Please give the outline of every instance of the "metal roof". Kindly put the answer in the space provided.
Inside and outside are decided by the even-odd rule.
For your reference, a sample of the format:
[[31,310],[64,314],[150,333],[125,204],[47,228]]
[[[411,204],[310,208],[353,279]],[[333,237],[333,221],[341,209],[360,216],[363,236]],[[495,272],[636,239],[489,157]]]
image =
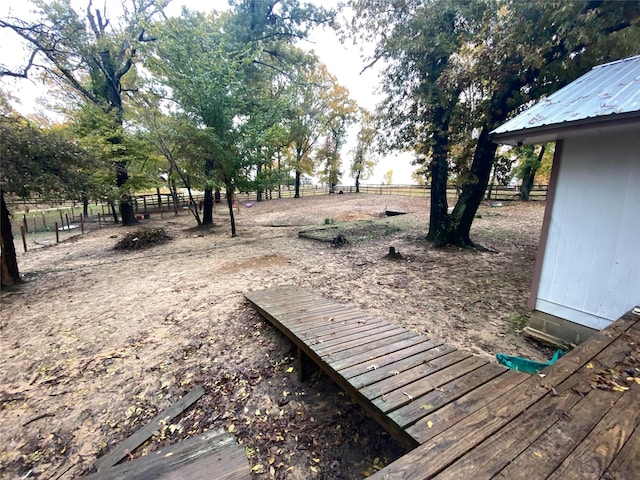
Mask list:
[[634,117],[640,117],[640,55],[597,66],[585,74],[548,97],[541,100],[536,104],[491,132],[496,142],[513,144],[520,143],[536,143],[542,141],[551,141],[559,138],[558,131],[574,127],[581,127]]

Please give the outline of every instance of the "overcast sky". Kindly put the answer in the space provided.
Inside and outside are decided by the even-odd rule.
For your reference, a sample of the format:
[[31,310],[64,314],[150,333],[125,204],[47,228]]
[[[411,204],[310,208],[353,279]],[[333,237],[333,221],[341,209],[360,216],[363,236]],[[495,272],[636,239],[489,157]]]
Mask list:
[[[306,42],[303,48],[313,49],[328,69],[337,79],[339,83],[348,89],[352,98],[362,107],[373,110],[381,97],[376,92],[378,81],[378,70],[374,68],[361,73],[365,63],[361,59],[359,47],[347,42],[342,45],[333,30],[318,28],[312,34],[310,41]],[[8,79],[0,80],[3,89],[8,90],[21,101],[20,112],[26,114],[36,112],[46,105],[46,90],[36,81]],[[381,158],[372,177],[362,183],[380,184],[386,171],[393,170],[393,184],[412,183],[411,172],[414,168],[410,164],[410,154],[392,154],[384,158]],[[26,58],[26,52],[14,36],[0,29],[0,54],[3,63],[12,66],[19,66]],[[174,0],[168,7],[168,15],[179,15],[183,5],[192,10],[206,11],[228,9],[227,0]],[[13,16],[26,19],[33,8],[30,3],[5,1],[0,3],[0,17]],[[350,152],[355,146],[355,135],[358,129],[354,127],[350,133],[350,139],[342,150],[343,173],[342,183],[348,184],[353,182],[348,173],[351,156]],[[316,0],[313,2],[328,7],[336,5],[338,0]],[[113,0],[105,1],[107,5],[118,3]],[[79,8],[83,8],[85,1],[78,2]]]

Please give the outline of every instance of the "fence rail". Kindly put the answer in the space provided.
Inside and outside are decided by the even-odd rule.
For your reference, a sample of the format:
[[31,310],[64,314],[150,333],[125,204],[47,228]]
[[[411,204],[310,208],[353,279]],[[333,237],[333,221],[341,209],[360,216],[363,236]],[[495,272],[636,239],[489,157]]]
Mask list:
[[[23,249],[33,248],[64,240],[78,234],[105,226],[114,222],[108,204],[93,204],[88,207],[87,215],[82,215],[83,209],[76,203],[70,203],[51,208],[29,209],[35,204],[22,201],[9,202],[10,211],[13,211],[12,226],[14,236],[22,235]],[[171,194],[166,193],[137,195],[132,197],[135,214],[139,218],[147,218],[153,213],[168,213],[176,215],[189,209],[189,197],[181,191],[175,200]],[[359,189],[362,194],[409,196],[428,198],[431,192],[428,187],[416,185],[381,185],[361,184]],[[489,185],[485,197],[489,201],[507,201],[519,199],[521,191],[520,186],[499,186]],[[338,185],[331,189],[327,186],[309,185],[301,185],[300,196],[304,197],[334,193],[355,193],[355,185]],[[296,192],[292,186],[284,186],[277,190],[267,190],[261,193],[263,200],[282,198],[293,198]],[[534,185],[529,196],[531,200],[546,200],[547,185]],[[256,201],[257,192],[238,193],[233,200],[239,203],[246,203]],[[447,197],[454,202],[460,192],[455,186],[448,186]],[[204,193],[198,192],[192,196],[197,204],[204,200]],[[226,204],[226,198],[223,192],[220,199]]]

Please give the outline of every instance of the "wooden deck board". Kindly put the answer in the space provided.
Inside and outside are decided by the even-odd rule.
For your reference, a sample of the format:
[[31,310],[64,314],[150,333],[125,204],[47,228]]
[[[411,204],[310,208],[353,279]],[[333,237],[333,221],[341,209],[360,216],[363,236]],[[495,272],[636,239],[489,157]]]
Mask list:
[[[413,400],[401,392],[407,387],[418,397],[447,385],[451,386],[453,394],[443,398],[459,397],[468,390],[470,383],[461,383],[460,391],[454,388],[455,380],[463,378],[479,368],[481,373],[479,378],[490,378],[483,369],[487,361],[458,350],[440,341],[425,337],[349,307],[300,290],[298,297],[296,287],[286,287],[246,293],[247,299],[253,303],[257,310],[292,340],[297,347],[316,363],[357,401],[384,427],[406,447],[416,447],[416,441],[389,418],[385,413],[405,406]],[[494,365],[493,369],[507,371]]]
[[[404,428],[411,426],[424,417],[430,414],[436,409],[441,406],[450,404],[455,400],[481,387],[491,380],[500,375],[507,375],[503,368],[495,364],[491,363],[483,366],[449,382],[419,398],[403,407],[396,410],[389,414],[390,418]],[[491,389],[496,390],[495,386]]]
[[477,357],[470,356],[459,362],[439,370],[436,372],[423,378],[417,379],[411,383],[386,394],[386,398],[378,397],[373,400],[373,404],[377,406],[382,411],[386,413],[390,412],[408,404],[418,399],[422,396],[454,380],[487,364],[487,360]]
[[[536,376],[506,370],[496,364],[350,308],[292,287],[246,294],[259,311],[306,353],[361,405],[376,420],[404,445],[415,449],[369,478],[375,479],[457,479],[473,476],[475,480],[495,478],[532,480],[546,478],[557,479],[600,478],[604,480],[640,478],[640,384],[634,382],[628,391],[614,391],[606,388],[594,389],[593,372],[608,371],[629,361],[630,352],[640,343],[640,318],[630,312]],[[267,305],[274,305],[275,311],[286,307],[287,315],[272,316]],[[297,297],[312,311],[296,308]]]
[[370,398],[376,398],[373,393],[380,390],[390,392],[402,388],[416,381],[423,379],[429,379],[436,373],[446,368],[472,358],[471,353],[455,350],[447,354],[432,360],[423,362],[415,367],[408,369],[397,374],[361,389],[361,393]]
[[346,368],[340,369],[340,373],[346,378],[355,380],[359,379],[364,386],[369,383],[361,377],[365,375],[372,375],[371,381],[377,381],[376,374],[382,378],[386,376],[386,372],[401,371],[415,366],[427,361],[455,350],[455,348],[438,341],[421,338],[421,341],[400,351],[390,353],[376,358],[375,361],[375,368],[371,369],[361,364]]
[[[549,427],[557,424],[569,408],[582,402],[583,388],[591,388],[587,375],[594,365],[613,367],[618,359],[630,351],[629,345],[637,344],[640,339],[638,333],[638,317],[625,315],[610,327],[600,332],[557,362],[543,371],[544,377],[533,375],[504,394],[434,436],[420,437],[417,431],[410,431],[422,444],[411,452],[371,477],[375,480],[395,478],[404,479],[463,478],[472,471],[474,478],[491,478],[491,474],[506,466],[534,441],[542,437]],[[633,384],[632,388],[625,393],[607,392],[621,397],[604,417],[553,472],[549,478],[598,478],[613,462],[638,423],[640,408],[638,392],[640,385]],[[528,479],[548,478],[534,469],[530,469]],[[420,421],[424,428],[429,421],[436,425],[438,411],[434,417],[427,416]],[[593,396],[589,393],[585,398],[595,403],[603,401],[600,393]],[[504,475],[496,478],[521,478]],[[606,403],[599,408],[606,410]],[[588,406],[596,412],[596,406]],[[630,334],[626,333],[635,324]],[[582,408],[587,408],[588,403],[584,403]]]

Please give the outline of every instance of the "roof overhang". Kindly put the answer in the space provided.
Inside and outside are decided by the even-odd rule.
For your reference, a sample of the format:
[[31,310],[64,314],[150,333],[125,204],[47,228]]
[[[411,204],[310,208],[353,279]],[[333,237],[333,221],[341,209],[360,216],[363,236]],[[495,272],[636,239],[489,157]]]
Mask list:
[[532,128],[528,128],[496,134],[492,134],[491,138],[494,143],[516,146],[547,143],[556,141],[561,139],[574,137],[595,131],[599,132],[603,132],[611,130],[626,129],[630,127],[640,127],[640,111],[636,111],[620,114],[614,114],[604,117],[596,117],[583,119],[572,122],[565,122],[560,124],[544,125]]

